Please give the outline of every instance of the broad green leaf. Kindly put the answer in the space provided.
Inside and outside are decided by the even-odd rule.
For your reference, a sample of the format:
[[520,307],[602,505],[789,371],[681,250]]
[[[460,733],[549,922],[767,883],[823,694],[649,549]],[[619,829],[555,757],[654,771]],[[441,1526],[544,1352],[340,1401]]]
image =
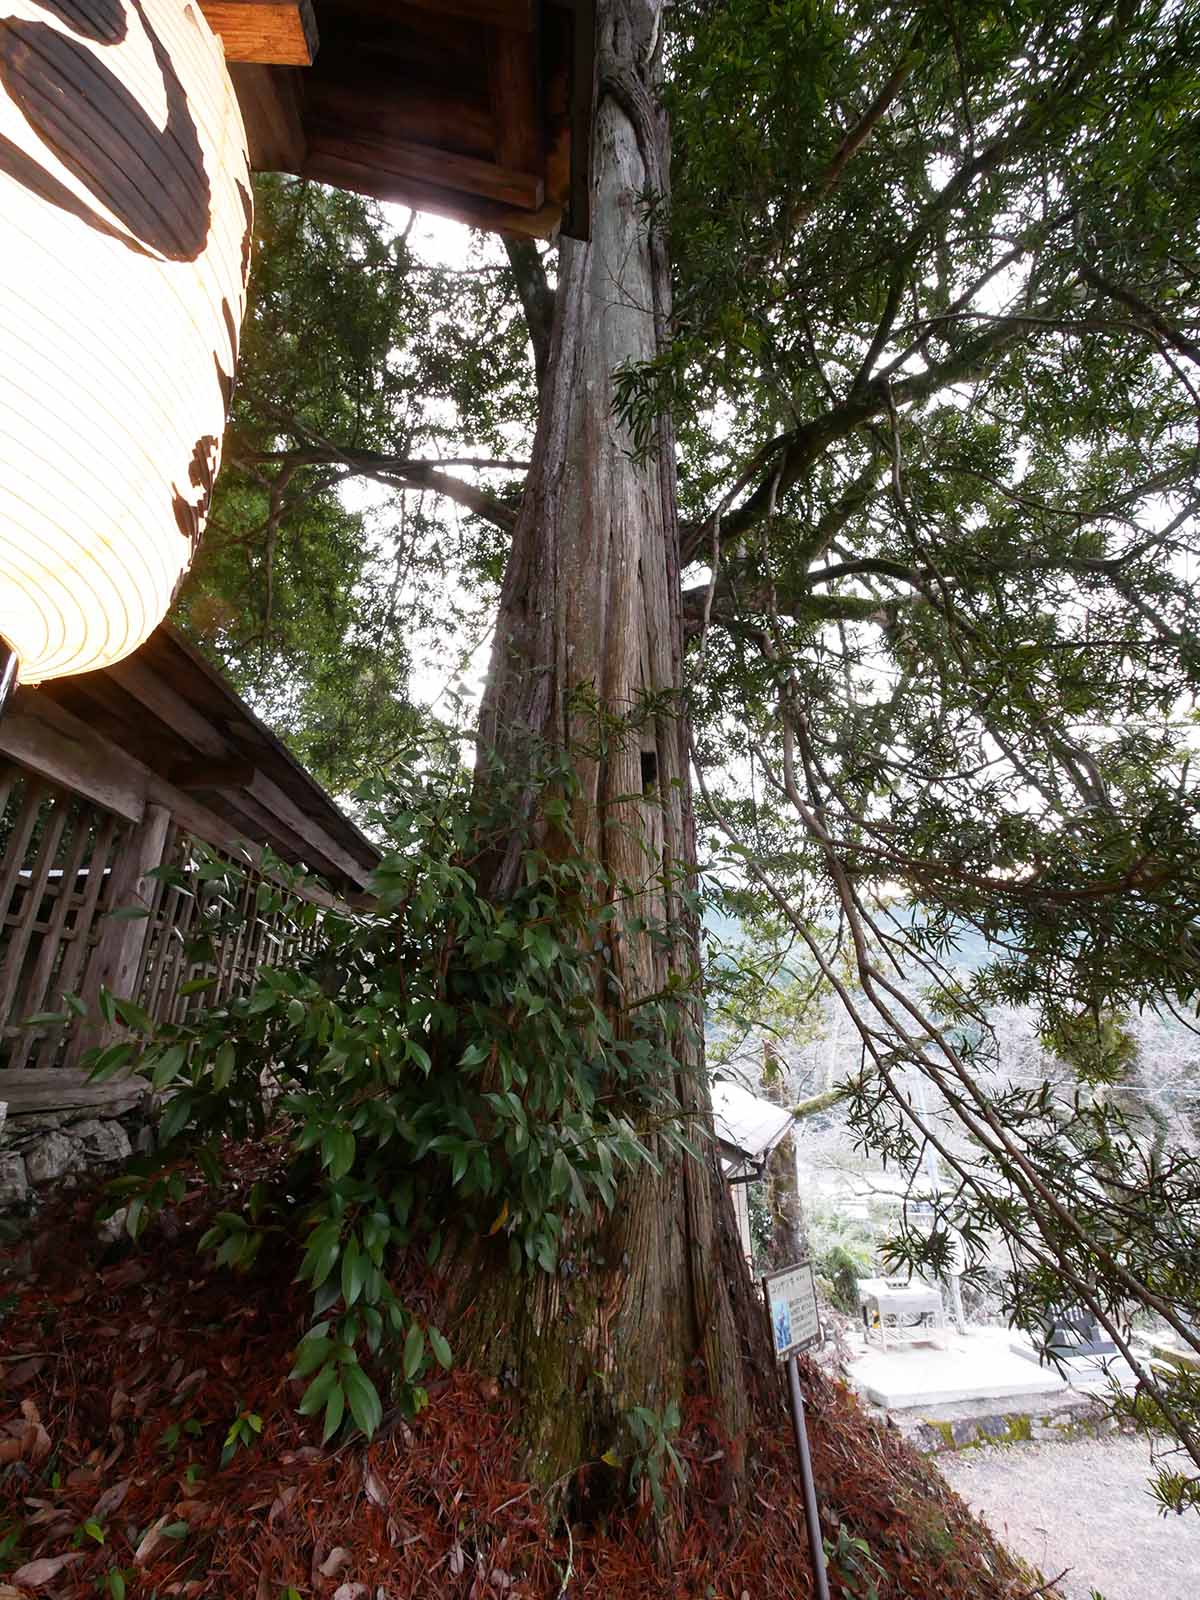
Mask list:
[[341,1425],[344,1417],[346,1397],[343,1385],[347,1368],[341,1368],[333,1386],[330,1390],[326,1404],[322,1439],[322,1443],[327,1442],[337,1431]]
[[423,1363],[425,1352],[425,1337],[421,1326],[414,1321],[410,1326],[404,1345],[402,1367],[404,1379],[411,1381],[418,1373]]
[[227,1041],[219,1047],[215,1057],[212,1075],[212,1087],[218,1091],[225,1089],[231,1081],[236,1063],[236,1048],[232,1043]]
[[355,1135],[346,1127],[336,1127],[327,1132],[323,1140],[324,1157],[329,1173],[330,1179],[335,1182],[346,1175],[354,1164],[356,1145]]
[[295,1364],[289,1373],[289,1379],[296,1379],[308,1376],[322,1364],[333,1349],[333,1341],[326,1337],[309,1334],[297,1347]]
[[181,1091],[172,1097],[161,1118],[158,1127],[158,1137],[161,1145],[169,1144],[186,1126],[191,1116],[193,1105],[192,1095],[186,1091]]
[[91,1081],[102,1082],[113,1077],[124,1069],[131,1061],[137,1047],[127,1042],[112,1045],[99,1053],[92,1064],[89,1074]]
[[182,1071],[186,1062],[187,1051],[184,1045],[171,1045],[164,1050],[154,1062],[151,1080],[153,1086],[157,1091],[166,1088]]
[[371,1266],[370,1259],[361,1252],[357,1238],[352,1235],[347,1241],[342,1251],[341,1274],[342,1297],[347,1306],[351,1306],[358,1300]]
[[341,1381],[353,1420],[369,1440],[373,1436],[382,1419],[382,1405],[375,1386],[359,1366],[346,1365],[341,1368]]
[[339,1370],[336,1363],[330,1361],[320,1371],[307,1388],[297,1408],[302,1415],[313,1415],[325,1405],[334,1386],[338,1379]]
[[430,1346],[435,1358],[440,1366],[445,1370],[449,1370],[452,1365],[453,1358],[450,1345],[442,1334],[437,1328],[431,1326],[427,1329]]

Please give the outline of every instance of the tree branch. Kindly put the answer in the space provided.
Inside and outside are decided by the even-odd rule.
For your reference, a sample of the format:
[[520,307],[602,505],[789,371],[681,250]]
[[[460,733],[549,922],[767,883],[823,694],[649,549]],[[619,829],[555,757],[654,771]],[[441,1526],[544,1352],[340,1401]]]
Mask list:
[[313,465],[339,465],[351,476],[364,477],[390,486],[435,492],[444,496],[506,531],[511,531],[516,524],[517,511],[483,490],[451,475],[443,469],[446,465],[457,465],[515,470],[524,469],[527,463],[455,457],[449,462],[430,462],[376,452],[344,450],[332,443],[306,433],[290,421],[286,425],[309,440],[308,448],[272,453],[253,453],[240,457],[243,461],[278,464],[294,468]]
[[[788,436],[781,458],[761,480],[747,500],[724,517],[722,524],[723,537],[741,537],[765,518],[773,496],[786,493],[831,444],[846,438],[889,409],[889,384],[877,378],[820,416],[802,425]],[[941,364],[890,385],[891,400],[897,408],[919,404],[945,388],[983,375],[991,358],[1027,335],[1025,324],[990,324],[986,331],[968,341]]]
[[811,216],[837,185],[847,165],[866,143],[921,59],[919,51],[909,48],[880,91],[857,124],[847,133],[819,179],[802,194],[791,209],[787,221],[787,230],[790,234]]
[[505,236],[504,243],[510,267],[516,282],[533,351],[536,379],[540,390],[548,366],[554,306],[554,291],[550,288],[541,258],[533,241]]
[[1179,353],[1200,365],[1200,346],[1169,321],[1155,308],[1131,290],[1108,279],[1091,266],[1083,263],[1079,269],[1084,280],[1109,298],[1130,309],[1146,328],[1151,331]]

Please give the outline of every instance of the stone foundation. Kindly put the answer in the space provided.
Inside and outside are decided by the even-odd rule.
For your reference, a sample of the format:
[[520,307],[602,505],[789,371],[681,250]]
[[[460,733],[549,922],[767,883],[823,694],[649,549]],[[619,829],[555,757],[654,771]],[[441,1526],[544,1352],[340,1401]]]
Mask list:
[[0,1215],[24,1214],[34,1210],[55,1185],[69,1185],[93,1174],[112,1174],[139,1148],[144,1148],[151,1134],[143,1116],[135,1112],[118,1117],[100,1117],[90,1108],[7,1117],[0,1105]]

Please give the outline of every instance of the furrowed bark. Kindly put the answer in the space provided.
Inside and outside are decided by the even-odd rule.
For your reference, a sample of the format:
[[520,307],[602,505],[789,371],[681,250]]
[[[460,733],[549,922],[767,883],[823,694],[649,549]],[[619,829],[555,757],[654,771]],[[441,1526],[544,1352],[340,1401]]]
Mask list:
[[[664,240],[648,228],[642,195],[667,189],[667,130],[653,90],[660,0],[601,0],[592,240],[562,240],[552,336],[532,468],[513,538],[480,723],[481,786],[493,752],[511,774],[538,744],[571,752],[578,784],[574,821],[577,840],[608,869],[628,915],[670,920],[684,930],[669,950],[615,919],[599,978],[619,1037],[629,1006],[694,968],[695,947],[680,894],[695,860],[682,694],[683,648],[672,435],[664,417],[654,453],[638,461],[613,408],[613,374],[624,362],[650,359],[667,334],[670,282]],[[701,1160],[662,1151],[662,1175],[645,1168],[624,1177],[614,1209],[575,1226],[556,1276],[509,1277],[506,1256],[477,1241],[466,1253],[460,1346],[517,1385],[534,1476],[544,1484],[558,1483],[621,1442],[620,1416],[635,1404],[659,1411],[681,1395],[695,1361],[735,1438],[748,1422],[753,1361],[770,1370],[763,1321],[753,1302],[711,1142],[694,1136]],[[698,1006],[692,1038],[676,1051],[676,1093],[690,1120],[710,1116]],[[520,866],[522,841],[516,837],[484,866],[489,888],[500,897],[512,891]],[[604,1479],[613,1469],[600,1466],[583,1496]],[[597,713],[607,718],[605,740],[597,741]]]

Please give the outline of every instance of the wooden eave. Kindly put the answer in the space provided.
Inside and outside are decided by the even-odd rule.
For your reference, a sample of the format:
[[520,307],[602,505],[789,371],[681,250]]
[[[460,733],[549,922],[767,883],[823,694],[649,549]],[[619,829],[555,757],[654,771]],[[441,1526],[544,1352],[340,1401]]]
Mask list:
[[[134,820],[142,801],[171,795],[181,823],[212,844],[266,846],[291,863],[303,863],[342,895],[360,894],[379,859],[378,851],[275,735],[255,715],[214,668],[172,628],[163,623],[135,654],[110,667],[19,691],[0,728],[0,754],[30,761],[24,742],[44,752],[31,757],[44,765],[55,738],[74,744],[76,758],[84,761],[92,743],[98,770],[103,765],[107,784],[123,781],[130,793],[99,792],[92,797]],[[60,776],[47,766],[44,776]]]
[[559,229],[581,239],[588,237],[591,133],[594,110],[594,0],[199,0],[212,28],[222,36],[249,137],[252,166],[258,171],[283,171],[450,217],[489,230],[547,238]]

